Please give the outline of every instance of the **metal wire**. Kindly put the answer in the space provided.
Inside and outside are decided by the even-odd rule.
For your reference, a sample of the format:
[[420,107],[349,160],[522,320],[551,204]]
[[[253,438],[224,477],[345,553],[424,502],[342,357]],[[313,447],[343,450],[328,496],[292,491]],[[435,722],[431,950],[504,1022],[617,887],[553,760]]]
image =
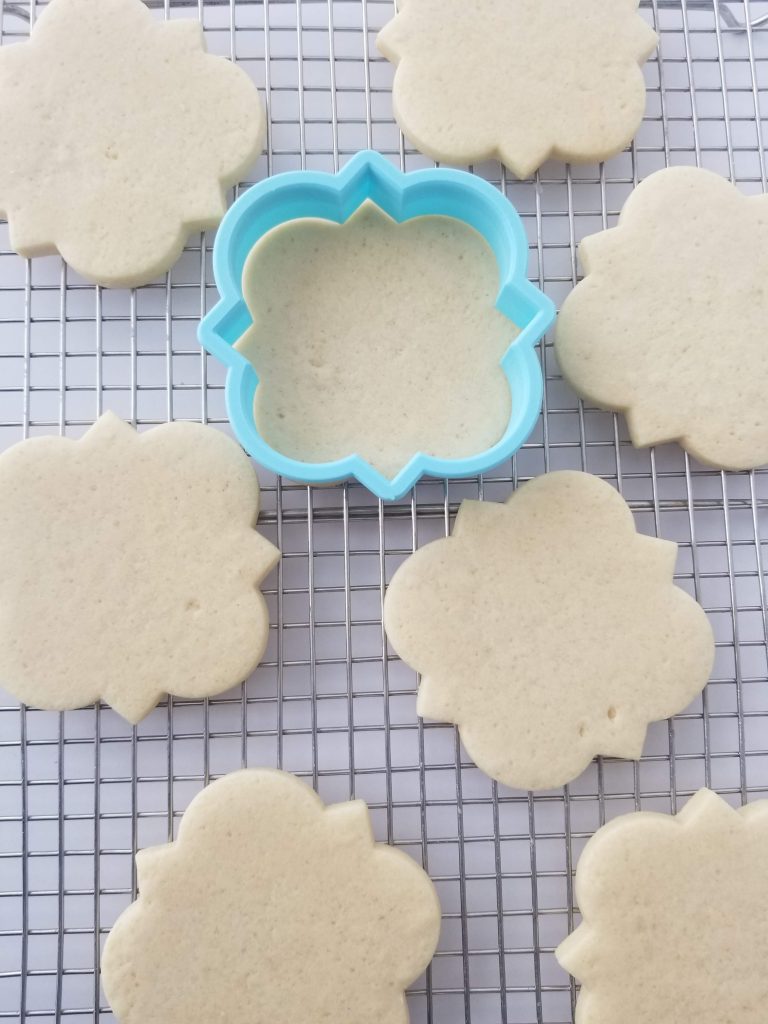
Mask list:
[[[135,850],[170,838],[189,799],[208,781],[242,765],[279,765],[302,775],[329,801],[358,796],[369,801],[378,838],[407,849],[436,879],[444,912],[443,935],[434,964],[410,995],[412,1021],[535,1024],[571,1023],[576,989],[554,961],[552,950],[576,921],[571,876],[583,843],[603,821],[635,808],[673,810],[704,783],[740,803],[768,792],[768,610],[765,573],[768,556],[768,471],[726,475],[696,466],[674,445],[650,453],[633,450],[619,418],[581,406],[563,384],[549,343],[541,351],[548,386],[544,414],[532,439],[512,462],[476,481],[422,482],[406,501],[382,505],[356,484],[312,490],[264,475],[262,529],[283,550],[283,562],[268,584],[273,636],[264,663],[245,686],[209,701],[168,700],[135,729],[101,706],[59,716],[19,707],[10,696],[0,697],[0,1020],[111,1021],[96,970],[100,945],[112,922],[135,894]],[[417,546],[446,532],[462,497],[505,498],[518,483],[545,470],[582,467],[616,483],[633,508],[640,529],[679,541],[678,579],[709,611],[717,636],[717,668],[703,698],[672,721],[653,726],[640,763],[601,760],[563,791],[530,795],[495,786],[471,765],[451,728],[415,718],[416,678],[388,651],[381,623],[381,596],[395,566]],[[108,407],[143,427],[172,418],[198,419],[226,429],[221,366],[201,352],[194,337],[197,322],[214,297],[209,261],[211,238],[194,238],[165,282],[130,293],[91,288],[54,258],[25,263],[10,251],[6,228],[0,225],[0,447],[39,433],[78,434]],[[600,167],[572,168],[551,162],[530,182],[516,182],[494,163],[476,167],[515,202],[529,230],[532,279],[560,302],[577,278],[576,242],[612,222],[637,181],[667,164],[696,163],[729,176],[748,192],[766,191],[768,75],[768,2],[647,0],[641,9],[661,32],[660,52],[648,66],[648,114],[632,150]],[[333,170],[358,149],[371,144],[408,170],[426,163],[404,143],[391,118],[391,68],[375,52],[375,32],[392,16],[394,0],[151,0],[159,16],[182,12],[202,19],[210,49],[239,61],[263,89],[271,107],[268,146],[254,176],[305,166]],[[0,43],[23,39],[42,4],[0,2]]]

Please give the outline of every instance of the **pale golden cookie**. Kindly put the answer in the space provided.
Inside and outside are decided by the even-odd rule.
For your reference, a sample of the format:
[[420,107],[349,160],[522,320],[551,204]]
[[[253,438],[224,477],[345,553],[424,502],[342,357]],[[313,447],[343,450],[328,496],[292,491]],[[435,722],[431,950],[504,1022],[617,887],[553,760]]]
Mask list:
[[254,322],[236,346],[254,366],[260,379],[255,398],[255,419],[260,433],[276,451],[302,462],[330,462],[355,453],[387,477],[394,477],[419,451],[444,460],[468,457],[489,449],[502,437],[511,417],[510,383],[500,363],[519,330],[496,306],[500,286],[497,260],[487,241],[467,223],[447,216],[422,216],[398,223],[368,200],[343,224],[308,218],[290,221],[268,233],[250,252],[243,276],[243,293]]
[[616,228],[584,239],[579,252],[586,277],[567,298],[557,323],[556,353],[565,378],[581,396],[600,407],[625,412],[633,444],[642,447],[675,440],[701,461],[724,469],[749,469],[768,461],[768,195],[747,197],[722,177],[705,170],[678,167],[660,171],[647,178],[629,197]]
[[189,18],[164,22],[155,18],[140,0],[54,0],[40,11],[28,42],[0,49],[0,215],[8,219],[11,244],[20,255],[29,257],[58,252],[78,273],[103,286],[136,286],[159,276],[176,261],[190,232],[215,227],[225,211],[225,187],[236,183],[261,152],[266,120],[257,90],[244,71],[223,58],[206,54],[201,24]]
[[108,412],[79,441],[46,436],[21,442],[0,455],[0,684],[26,703],[54,711],[78,707],[102,698],[129,721],[138,722],[166,692],[194,699],[214,695],[240,682],[256,667],[266,647],[269,615],[258,584],[276,563],[280,552],[254,530],[259,508],[259,484],[249,461],[237,444],[215,429],[192,423],[171,423],[140,434]]
[[102,975],[105,993],[121,1024],[189,1024],[193,1021],[221,1021],[227,1024],[293,1024],[326,1021],[333,1024],[406,1024],[409,1017],[403,991],[427,966],[436,948],[441,912],[433,885],[417,863],[403,852],[374,842],[366,806],[361,800],[326,807],[312,790],[288,773],[261,769],[233,773],[203,790],[185,811],[176,843],[139,852],[136,859],[139,899],[116,921],[103,952]]
[[765,1024],[768,997],[768,801],[760,800],[736,811],[712,791],[704,789],[694,796],[676,817],[646,811],[618,817],[599,830],[583,849],[576,876],[576,897],[584,922],[556,950],[558,961],[582,983],[575,1020],[579,1024]]
[[657,36],[637,12],[638,0],[400,0],[400,12],[378,35],[377,46],[397,66],[393,88],[394,113],[405,135],[423,152],[437,160],[463,164],[497,156],[520,177],[527,177],[551,156],[584,163],[606,159],[627,147],[641,124],[647,95],[641,66],[656,47]]
[[456,723],[467,751],[483,771],[507,785],[523,789],[553,788],[573,780],[597,754],[639,758],[649,722],[680,712],[705,686],[715,657],[713,635],[703,608],[673,583],[677,545],[636,533],[632,513],[614,487],[587,473],[557,471],[526,484],[503,504],[463,501],[451,536],[426,545],[399,567],[387,591],[384,609],[386,631],[397,654],[423,675],[416,708],[422,717]]

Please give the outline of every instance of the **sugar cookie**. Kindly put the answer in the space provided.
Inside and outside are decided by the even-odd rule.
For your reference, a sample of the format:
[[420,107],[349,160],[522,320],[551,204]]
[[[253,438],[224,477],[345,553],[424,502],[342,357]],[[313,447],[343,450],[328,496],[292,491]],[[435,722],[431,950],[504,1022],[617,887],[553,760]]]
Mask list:
[[599,830],[583,849],[576,876],[576,895],[584,922],[555,951],[560,964],[582,983],[575,1018],[577,1024],[658,1024],[663,1021],[678,1024],[764,1024],[768,1002],[768,973],[764,967],[768,946],[768,800],[761,800],[735,811],[711,790],[701,790],[676,817],[646,811],[618,817]]
[[101,697],[132,723],[142,719],[165,692],[192,698],[211,696],[237,684],[257,666],[267,643],[268,611],[257,585],[278,560],[278,551],[254,530],[259,504],[259,484],[248,459],[234,442],[215,429],[191,423],[173,423],[139,434],[108,412],[78,441],[46,436],[21,442],[0,455],[0,683],[23,701],[47,709],[59,710],[87,705]]
[[648,723],[680,711],[704,688],[714,660],[712,629],[702,608],[672,582],[677,545],[636,533],[630,509],[612,486],[586,473],[557,471],[526,484],[504,504],[463,501],[451,537],[430,543],[410,557],[394,575],[384,602],[385,627],[396,653],[423,675],[416,705],[420,716],[456,723],[467,751],[481,769],[505,784],[525,789],[553,788],[574,779],[597,753],[636,759],[641,752]]
[[261,769],[233,773],[203,790],[185,811],[176,843],[139,852],[136,859],[140,898],[116,921],[103,952],[102,975],[105,993],[121,1024],[188,1024],[192,1021],[225,1021],[229,1024],[295,1024],[300,1021],[340,1024],[406,1024],[409,1017],[403,990],[425,969],[436,948],[440,925],[440,909],[433,885],[417,863],[403,852],[374,842],[366,806],[361,800],[326,807],[311,789],[288,773]]
[[255,399],[255,417],[259,432],[276,451],[303,462],[330,462],[355,453],[391,479],[419,452],[450,460],[480,454],[501,439],[511,416],[510,384],[500,362],[519,330],[495,305],[500,286],[497,260],[488,242],[468,224],[446,216],[423,216],[398,223],[368,200],[343,224],[308,218],[288,222],[267,234],[250,252],[243,276],[243,293],[254,322],[236,346],[254,366],[260,378]]
[[52,0],[36,20],[29,42],[0,49],[0,215],[8,218],[11,244],[24,257],[58,252],[74,269],[97,284],[134,287],[164,273],[179,256],[189,232],[216,226],[226,208],[224,188],[237,182],[261,151],[266,122],[258,92],[244,71],[223,58],[205,54],[201,24],[188,18],[165,23],[154,18],[140,0]]
[[551,156],[584,163],[606,159],[625,148],[639,129],[645,108],[645,86],[641,66],[656,47],[658,37],[637,13],[639,0],[444,0],[401,0],[399,14],[380,32],[376,44],[385,57],[397,65],[393,88],[394,112],[401,129],[417,148],[435,159],[462,164],[497,156],[520,177],[527,177]]
[[701,461],[721,468],[746,469],[768,463],[768,196],[746,197],[720,176],[697,168],[672,168],[652,174],[632,193],[623,210],[617,227],[584,240],[579,251],[586,276],[566,300],[557,326],[556,353],[564,375],[578,393],[598,406],[625,412],[633,444],[641,447],[676,440]]

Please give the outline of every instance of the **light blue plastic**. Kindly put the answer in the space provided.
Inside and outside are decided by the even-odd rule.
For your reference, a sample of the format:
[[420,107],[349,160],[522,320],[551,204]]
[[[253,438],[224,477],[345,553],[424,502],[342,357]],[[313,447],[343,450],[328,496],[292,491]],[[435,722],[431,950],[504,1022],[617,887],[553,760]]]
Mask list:
[[[526,280],[528,244],[519,216],[507,199],[493,186],[473,174],[447,169],[430,169],[403,174],[373,150],[359,153],[337,174],[303,171],[285,173],[266,179],[245,192],[228,211],[218,231],[213,252],[214,275],[221,299],[199,324],[199,339],[204,348],[228,366],[225,395],[228,415],[237,438],[255,460],[275,473],[308,483],[333,483],[353,476],[383,500],[394,500],[403,496],[424,473],[438,477],[468,477],[490,469],[517,451],[533,430],[542,404],[543,378],[534,347],[554,320],[556,310],[550,300]],[[355,453],[328,463],[306,463],[284,456],[265,442],[255,426],[254,399],[259,380],[253,365],[233,347],[253,322],[242,294],[243,267],[252,248],[268,231],[289,220],[317,217],[342,224],[368,198],[398,222],[425,215],[443,215],[462,220],[480,232],[492,247],[499,265],[501,285],[496,307],[521,329],[501,361],[512,391],[512,416],[503,437],[492,447],[472,457],[449,460],[416,453],[393,479],[388,479]]]

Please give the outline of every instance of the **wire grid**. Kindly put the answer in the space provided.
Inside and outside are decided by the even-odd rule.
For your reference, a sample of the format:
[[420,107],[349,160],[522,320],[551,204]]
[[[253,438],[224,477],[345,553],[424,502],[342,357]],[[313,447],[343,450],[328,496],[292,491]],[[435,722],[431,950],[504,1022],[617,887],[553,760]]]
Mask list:
[[[114,919],[135,895],[135,850],[170,839],[189,800],[211,779],[242,766],[281,766],[308,778],[327,802],[361,796],[369,803],[377,837],[411,852],[436,881],[444,913],[439,952],[409,996],[412,1021],[559,1024],[572,1021],[576,989],[553,958],[553,949],[575,923],[572,871],[585,841],[607,818],[638,808],[673,811],[705,783],[738,804],[768,791],[768,615],[764,567],[768,558],[768,471],[727,475],[697,466],[674,445],[643,453],[630,447],[621,419],[580,405],[561,380],[549,342],[541,349],[548,390],[538,430],[513,461],[476,480],[420,483],[406,500],[384,505],[356,484],[310,489],[263,474],[263,531],[283,550],[282,564],[267,583],[272,629],[266,660],[246,684],[214,700],[165,702],[134,729],[104,706],[58,715],[20,707],[9,695],[0,696],[0,1020],[112,1021],[99,986],[98,952]],[[599,760],[568,788],[532,795],[494,785],[469,762],[453,728],[416,719],[416,678],[388,650],[381,623],[382,594],[394,569],[417,546],[446,532],[462,497],[505,498],[520,481],[556,468],[585,468],[616,484],[634,509],[640,530],[679,541],[678,582],[707,608],[717,636],[716,670],[704,696],[671,722],[653,725],[640,763]],[[108,407],[141,428],[173,418],[202,420],[226,430],[222,368],[201,351],[194,337],[198,320],[214,299],[208,237],[193,239],[165,282],[132,292],[94,289],[52,257],[28,263],[10,252],[6,227],[0,225],[0,446],[41,433],[79,434]],[[768,2],[645,2],[642,11],[661,33],[660,55],[648,64],[648,112],[632,151],[600,166],[573,169],[551,162],[530,183],[511,180],[494,162],[473,168],[503,189],[519,209],[530,236],[530,277],[560,303],[577,278],[575,242],[612,223],[636,182],[666,164],[697,163],[733,178],[745,192],[765,192],[768,95]],[[393,15],[393,0],[168,0],[152,3],[160,17],[199,16],[211,51],[236,59],[262,88],[271,110],[268,147],[253,177],[299,167],[334,170],[359,148],[373,145],[405,170],[428,163],[404,143],[391,118],[391,68],[375,51],[375,32]],[[23,40],[42,4],[0,0],[0,43]]]

